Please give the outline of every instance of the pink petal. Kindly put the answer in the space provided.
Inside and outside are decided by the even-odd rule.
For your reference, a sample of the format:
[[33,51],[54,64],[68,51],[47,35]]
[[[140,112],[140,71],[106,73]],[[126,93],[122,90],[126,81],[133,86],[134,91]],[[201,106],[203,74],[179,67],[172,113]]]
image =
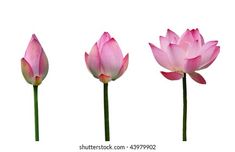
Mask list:
[[123,56],[120,48],[118,44],[114,38],[111,38],[110,40],[103,45],[103,49],[101,51],[101,56],[100,54],[101,59],[101,63],[104,71],[104,74],[106,74],[112,77],[116,77],[114,76],[118,75],[120,69],[122,65]]
[[158,48],[154,45],[151,43],[149,43],[150,46],[152,50],[154,56],[157,62],[162,66],[170,70],[171,68],[170,60],[169,59],[167,53],[162,50]]
[[45,78],[48,72],[49,65],[48,64],[48,60],[46,55],[44,51],[42,50],[39,61],[39,74],[42,78],[42,80]]
[[212,57],[214,53],[214,52],[218,50],[218,48],[217,50],[218,46],[212,46],[206,50],[205,51],[201,53],[202,59],[201,60],[200,67],[204,67],[206,65],[210,62]]
[[210,59],[208,60],[210,61],[199,69],[204,69],[210,66],[214,61],[218,55],[220,51],[220,47],[218,46],[217,46],[212,55]]
[[178,44],[179,44],[181,48],[186,49],[187,49],[188,45],[194,42],[194,38],[190,30],[187,29],[184,33],[180,38],[178,42]]
[[201,47],[204,43],[204,40],[198,29],[194,29],[192,30],[191,31],[192,35],[194,39],[194,40],[198,40],[198,41]]
[[33,71],[29,63],[23,58],[21,60],[21,67],[22,73],[26,81],[31,84],[33,83],[33,75],[34,77]]
[[97,44],[96,42],[93,46],[91,51],[89,55],[86,52],[85,54],[85,58],[86,64],[88,68],[93,75],[94,77],[98,78],[98,76],[99,76],[101,72],[101,68],[100,57],[97,45]]
[[169,41],[169,43],[171,43],[176,44],[179,39],[179,36],[174,32],[169,29],[167,31],[166,37]]
[[127,54],[124,58],[122,62],[122,65],[120,70],[119,71],[118,75],[111,80],[114,80],[120,77],[126,70],[128,66],[129,58],[129,54]]
[[184,65],[185,61],[184,59],[185,59],[186,54],[185,50],[184,50],[177,45],[173,44],[170,44],[169,46],[170,50],[168,56],[169,54],[169,58],[173,67],[177,69],[183,70]]
[[43,47],[42,49],[41,45],[38,40],[35,34],[33,34],[31,39],[26,50],[25,56],[24,57],[30,65],[35,75],[39,75],[39,63],[41,52],[43,51]]
[[170,80],[178,80],[182,78],[183,76],[183,74],[178,72],[165,72],[161,71],[161,74],[166,78]]
[[111,37],[109,33],[108,32],[104,32],[102,36],[100,38],[97,43],[97,45],[100,51],[101,50],[102,50],[103,45],[108,41],[112,38]]
[[218,42],[219,41],[210,41],[208,42],[202,46],[201,50],[199,51],[202,53],[207,50],[213,46],[216,46]]
[[188,44],[187,53],[187,58],[193,58],[199,55],[200,53],[200,47],[201,49],[200,42],[197,40],[196,40],[192,43]]
[[194,72],[189,74],[192,79],[200,84],[206,84],[206,83],[205,79],[198,73]]
[[187,59],[186,60],[184,70],[184,72],[189,73],[191,73],[198,69],[201,59],[201,56],[196,56],[198,57]]
[[161,49],[163,50],[167,50],[170,43],[168,39],[168,38],[161,36],[159,37]]

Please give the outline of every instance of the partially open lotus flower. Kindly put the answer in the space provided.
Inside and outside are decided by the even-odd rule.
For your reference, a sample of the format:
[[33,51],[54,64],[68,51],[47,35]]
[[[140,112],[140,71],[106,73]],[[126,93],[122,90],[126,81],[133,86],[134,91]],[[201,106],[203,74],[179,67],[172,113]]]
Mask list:
[[200,74],[194,71],[204,69],[211,65],[216,58],[220,51],[220,47],[217,45],[218,41],[209,41],[205,43],[203,38],[198,29],[189,30],[187,29],[181,37],[172,31],[168,29],[167,32],[166,37],[160,36],[160,47],[157,47],[151,43],[149,43],[152,50],[154,56],[158,63],[165,68],[172,72],[160,72],[168,79],[173,80],[177,80],[183,77],[184,73],[188,73],[192,79],[201,84],[205,84],[206,82],[204,78]]
[[116,80],[118,78],[124,73],[127,68],[128,64],[128,58],[129,58],[128,54],[124,57],[118,44],[115,39],[110,36],[108,32],[104,32],[100,39],[94,44],[91,50],[90,54],[86,53],[85,54],[85,58],[86,64],[89,70],[93,75],[94,77],[98,78],[101,82],[106,83],[107,83],[112,80]]
[[126,70],[128,66],[128,62],[129,58],[128,54],[124,57],[118,44],[115,39],[110,36],[108,32],[104,32],[100,39],[94,44],[91,50],[90,54],[89,54],[85,52],[85,60],[87,67],[94,77],[99,79],[103,83],[104,87],[104,107],[105,137],[105,141],[110,141],[109,126],[109,118],[108,97],[108,82],[112,80],[115,80],[121,76]]
[[33,34],[31,39],[29,43],[25,53],[24,58],[21,59],[21,64],[22,72],[24,77],[27,82],[33,85],[38,86],[46,76],[48,72],[48,60],[44,51],[35,34]]

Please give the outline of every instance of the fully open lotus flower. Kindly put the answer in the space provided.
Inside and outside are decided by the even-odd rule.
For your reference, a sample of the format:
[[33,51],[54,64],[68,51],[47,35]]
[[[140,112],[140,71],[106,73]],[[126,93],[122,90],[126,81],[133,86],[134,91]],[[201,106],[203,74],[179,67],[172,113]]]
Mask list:
[[168,79],[173,80],[177,80],[183,77],[184,73],[188,73],[192,79],[201,84],[205,84],[206,82],[204,78],[200,74],[194,71],[204,69],[211,65],[216,58],[220,51],[220,47],[217,45],[218,41],[211,41],[204,43],[204,40],[198,29],[189,30],[187,29],[184,34],[180,37],[172,31],[168,29],[167,32],[166,37],[160,36],[160,49],[151,43],[149,43],[155,58],[159,64],[172,72],[160,72]]
[[160,48],[150,43],[149,44],[152,50],[153,54],[155,58],[159,64],[167,69],[172,72],[161,72],[163,76],[170,80],[178,80],[183,78],[183,141],[187,140],[186,130],[187,114],[187,95],[186,74],[188,73],[192,79],[201,84],[206,84],[205,80],[200,74],[194,71],[205,69],[211,65],[218,55],[221,47],[217,46],[218,41],[209,41],[205,43],[203,38],[198,29],[188,30],[188,29],[184,32],[182,36],[180,37],[172,31],[168,29],[167,32],[166,37],[160,36]]
[[87,67],[94,77],[99,79],[104,85],[104,111],[105,133],[105,141],[110,141],[109,128],[109,119],[108,100],[108,82],[112,80],[115,80],[121,76],[126,70],[128,66],[129,55],[127,54],[123,59],[123,55],[119,46],[115,39],[110,36],[108,32],[104,32],[100,39],[94,44],[89,55],[85,52],[85,60]]
[[35,127],[35,141],[39,141],[39,129],[38,110],[38,87],[46,76],[48,72],[48,60],[44,52],[42,47],[37,38],[35,34],[33,34],[31,39],[29,43],[25,53],[24,58],[21,59],[21,67],[23,75],[25,79],[28,83],[33,85],[34,95],[34,105]]
[[33,34],[31,39],[29,43],[25,53],[24,58],[21,59],[21,63],[22,71],[24,77],[27,82],[33,85],[38,86],[46,76],[48,72],[48,60],[46,55],[44,52],[42,47],[37,38],[35,34]]
[[129,55],[127,54],[123,59],[123,55],[119,46],[115,39],[110,36],[108,32],[104,32],[100,39],[94,44],[89,55],[87,54],[89,53],[85,53],[85,58],[86,64],[89,70],[93,75],[94,77],[98,78],[101,82],[106,83],[107,83],[112,80],[115,80],[121,76],[126,70],[128,66],[128,61]]

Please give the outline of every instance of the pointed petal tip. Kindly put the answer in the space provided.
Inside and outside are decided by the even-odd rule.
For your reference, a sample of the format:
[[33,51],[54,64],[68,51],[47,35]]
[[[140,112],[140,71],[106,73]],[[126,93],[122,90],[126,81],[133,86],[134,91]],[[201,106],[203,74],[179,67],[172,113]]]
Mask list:
[[107,31],[103,32],[103,33],[100,39],[107,40],[105,39],[110,39],[111,38],[111,34],[110,36],[109,32],[105,32]]
[[154,44],[150,43],[149,42],[149,46],[152,48],[156,47]]
[[108,41],[111,41],[116,42],[115,38],[112,38]]
[[209,44],[211,45],[209,46],[213,46],[218,44],[218,40],[213,40],[206,43]]
[[170,29],[168,27],[167,32],[168,33],[175,33]]
[[86,64],[88,64],[88,58],[89,56],[87,52],[85,52],[84,55]]
[[128,63],[129,59],[129,53],[127,53],[123,59],[123,62],[127,61]]
[[110,35],[109,32],[105,31],[104,30],[103,35]]
[[32,36],[31,40],[32,39],[33,40],[37,40],[38,42],[38,39],[36,35],[36,34],[33,33]]

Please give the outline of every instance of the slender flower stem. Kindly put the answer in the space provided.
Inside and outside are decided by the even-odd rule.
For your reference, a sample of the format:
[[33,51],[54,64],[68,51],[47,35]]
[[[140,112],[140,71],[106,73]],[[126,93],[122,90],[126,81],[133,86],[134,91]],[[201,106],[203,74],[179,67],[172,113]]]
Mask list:
[[183,80],[183,141],[187,141],[187,131],[186,133],[187,127],[187,90],[186,77],[186,73],[184,73]]
[[104,83],[104,117],[105,131],[105,141],[110,141],[109,126],[109,115],[108,100],[108,83]]
[[35,141],[39,141],[39,124],[38,109],[38,86],[33,86],[34,92],[34,109],[35,123]]

